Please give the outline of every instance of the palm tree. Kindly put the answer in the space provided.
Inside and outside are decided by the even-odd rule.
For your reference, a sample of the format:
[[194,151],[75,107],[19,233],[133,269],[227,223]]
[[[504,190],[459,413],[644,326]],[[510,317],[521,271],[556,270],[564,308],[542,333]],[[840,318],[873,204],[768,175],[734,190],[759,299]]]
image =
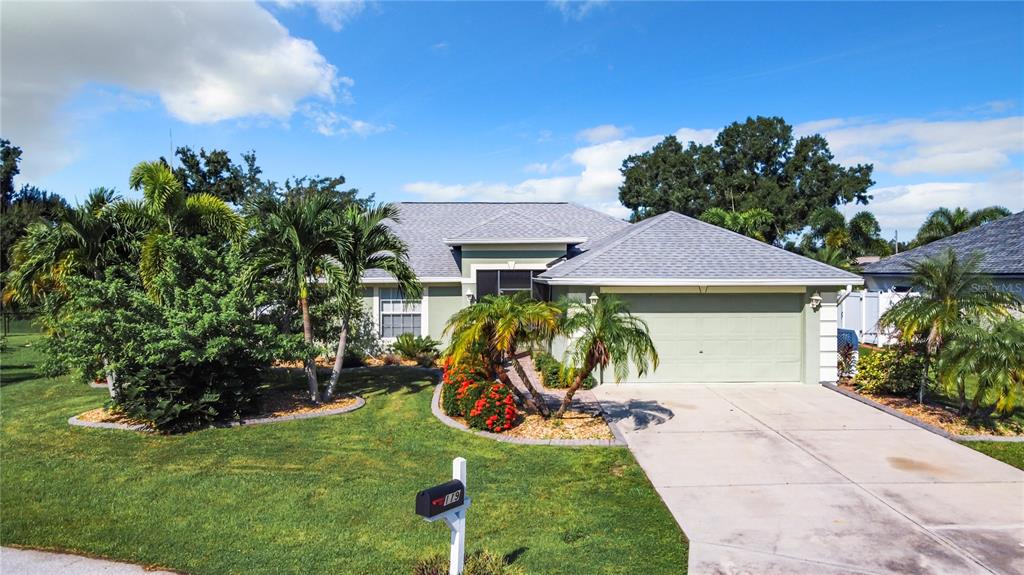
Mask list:
[[800,244],[803,251],[807,254],[813,254],[827,248],[843,253],[848,258],[860,255],[888,255],[890,251],[888,244],[880,237],[881,229],[876,217],[871,212],[865,211],[858,212],[847,221],[844,215],[835,208],[828,207],[815,209],[808,218],[809,231],[802,237]]
[[386,223],[386,220],[399,221],[399,210],[393,203],[365,207],[359,204],[349,204],[337,223],[344,231],[348,241],[341,244],[341,251],[335,255],[343,270],[340,283],[334,286],[342,301],[341,331],[330,381],[323,395],[324,402],[331,400],[341,372],[353,309],[360,304],[361,280],[367,271],[376,269],[390,274],[408,297],[418,297],[422,288],[408,262],[408,249],[404,241],[399,238]]
[[152,281],[167,264],[166,242],[173,237],[188,237],[195,234],[222,234],[231,239],[238,239],[243,234],[245,227],[243,218],[221,199],[209,193],[187,193],[171,169],[161,161],[139,163],[131,171],[129,182],[131,189],[143,191],[143,200],[119,202],[116,209],[118,217],[148,231],[142,243],[140,262],[140,275],[147,290],[154,299],[160,299]]
[[941,351],[944,340],[963,326],[967,319],[985,321],[1005,316],[1009,308],[1019,306],[1021,301],[1012,294],[994,289],[989,279],[977,272],[981,257],[977,252],[961,260],[952,250],[947,250],[936,256],[912,263],[912,286],[921,294],[917,297],[906,297],[889,309],[879,320],[879,326],[896,328],[906,343],[922,337],[925,341],[925,360],[918,395],[919,403],[923,403],[930,363]]
[[631,367],[635,368],[639,377],[658,367],[659,358],[645,321],[632,315],[623,301],[611,295],[603,295],[591,304],[573,301],[568,304],[568,308],[561,330],[572,340],[566,352],[567,361],[565,368],[575,376],[555,417],[561,418],[571,403],[574,394],[596,367],[603,369],[612,364],[616,383],[626,377]]
[[517,357],[517,352],[520,344],[550,338],[557,332],[562,310],[559,306],[548,302],[534,300],[524,293],[517,293],[511,296],[484,296],[479,302],[462,309],[450,318],[445,329],[445,334],[451,336],[447,353],[455,363],[461,362],[468,356],[480,354],[484,364],[492,374],[502,374],[504,361],[509,361],[532,395],[531,405],[545,418],[549,412],[540,395],[532,384]]
[[705,222],[720,227],[757,239],[763,242],[766,241],[766,232],[770,230],[774,222],[774,216],[767,209],[755,208],[739,212],[727,210],[715,207],[707,210],[701,214],[700,219]]
[[341,209],[336,197],[324,192],[317,192],[306,195],[283,198],[263,198],[255,211],[256,229],[246,248],[248,263],[242,280],[251,285],[258,278],[266,277],[279,281],[296,304],[302,318],[304,340],[307,346],[304,368],[309,387],[310,398],[313,403],[320,403],[319,386],[313,347],[313,329],[309,303],[310,285],[325,278],[337,285],[343,285],[345,278],[336,256],[344,251],[348,240],[347,231],[338,225],[338,215]]
[[[102,279],[107,267],[119,261],[125,261],[133,251],[134,237],[130,230],[122,229],[112,216],[111,206],[120,198],[111,190],[100,188],[92,191],[84,203],[74,208],[61,207],[56,211],[54,223],[38,222],[31,224],[24,235],[11,249],[12,266],[6,277],[4,299],[20,303],[38,302],[50,294],[62,300],[67,296],[65,282],[70,275],[79,275],[98,280]],[[115,374],[108,369],[106,375],[111,396],[115,396]]]
[[826,246],[810,254],[812,258],[827,265],[841,269],[848,270],[851,268],[851,259],[841,250],[830,246]]
[[[1024,320],[1010,317],[986,326],[971,322],[959,328],[940,357],[938,370],[947,381],[955,382],[958,395],[960,413],[972,418],[977,416],[982,399],[993,390],[997,392],[996,411],[1002,414],[1011,412],[1016,402],[1024,393]],[[972,376],[977,378],[977,387],[968,408],[966,393],[966,380]]]
[[931,212],[918,231],[913,243],[918,246],[926,244],[976,227],[984,223],[1002,218],[1011,214],[1009,210],[1000,206],[992,206],[973,211],[959,207],[952,210],[943,207]]

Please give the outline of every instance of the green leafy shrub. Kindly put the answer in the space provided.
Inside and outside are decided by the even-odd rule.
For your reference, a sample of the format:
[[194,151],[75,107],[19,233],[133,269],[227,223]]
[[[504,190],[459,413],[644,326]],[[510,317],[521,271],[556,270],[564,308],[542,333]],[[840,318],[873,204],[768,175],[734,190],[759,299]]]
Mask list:
[[402,333],[391,346],[393,351],[405,359],[418,359],[421,355],[437,356],[440,342],[428,336],[417,336],[407,333]]
[[466,422],[469,427],[498,433],[510,429],[515,423],[519,415],[515,403],[515,398],[511,389],[503,383],[471,384],[472,392],[466,393],[462,401]]
[[[448,357],[443,364],[441,406],[444,412],[450,416],[461,417],[465,415],[463,404],[468,388],[472,385],[477,385],[482,387],[486,380],[481,370],[468,364],[454,364]],[[474,389],[474,395],[478,391]]]
[[[558,389],[568,388],[572,383],[575,376],[574,372],[570,371],[568,377],[564,377],[562,363],[548,353],[540,351],[532,354],[533,360],[535,365],[544,385],[549,388]],[[583,382],[582,387],[585,389],[591,389],[598,383],[591,373]]]
[[255,412],[263,386],[262,376],[279,349],[276,327],[262,322],[254,311],[261,304],[237,282],[241,262],[226,248],[213,248],[202,238],[186,239],[174,238],[164,244],[169,256],[154,283],[160,294],[160,304],[147,294],[139,283],[112,273],[104,280],[69,278],[70,300],[62,310],[63,324],[61,339],[48,347],[63,354],[64,364],[91,378],[103,376],[95,370],[103,357],[116,375],[114,406],[130,417],[150,421],[160,431],[175,433],[202,428]]
[[[503,556],[486,551],[478,551],[467,555],[463,575],[523,575],[524,571],[517,566],[510,564],[507,559]],[[413,575],[449,575],[449,563],[447,557],[440,555],[434,555],[417,561],[412,571]]]
[[855,383],[858,388],[869,393],[897,395],[905,395],[913,392],[919,384],[924,365],[922,358],[903,346],[894,346],[877,350],[870,354],[865,354],[861,356],[857,363]]

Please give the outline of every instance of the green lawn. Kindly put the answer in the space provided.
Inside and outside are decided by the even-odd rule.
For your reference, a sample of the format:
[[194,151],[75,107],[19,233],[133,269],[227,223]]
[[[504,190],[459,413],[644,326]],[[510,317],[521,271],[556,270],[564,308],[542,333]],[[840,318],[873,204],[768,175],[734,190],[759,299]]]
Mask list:
[[1018,468],[1024,470],[1024,443],[1018,442],[964,442],[964,445]]
[[687,541],[629,452],[623,448],[560,448],[505,445],[445,427],[429,413],[432,382],[400,368],[384,368],[348,378],[347,386],[367,398],[367,405],[353,414],[245,428],[207,430],[182,436],[161,436],[68,427],[67,417],[103,404],[107,392],[71,383],[68,378],[46,379],[37,375],[36,336],[21,328],[0,360],[0,415],[3,424],[0,439],[0,543],[62,549],[204,574],[367,573],[408,573],[417,557],[447,550],[448,532],[442,524],[428,524],[413,514],[415,492],[449,477],[451,458],[462,455],[469,460],[468,491],[474,502],[468,517],[468,551],[483,548],[511,556],[529,573],[685,573]]

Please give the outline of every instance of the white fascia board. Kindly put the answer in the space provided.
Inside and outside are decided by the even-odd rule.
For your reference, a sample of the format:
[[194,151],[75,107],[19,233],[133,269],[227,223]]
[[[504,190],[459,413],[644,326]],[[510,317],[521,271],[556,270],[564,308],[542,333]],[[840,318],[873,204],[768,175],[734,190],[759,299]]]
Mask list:
[[555,237],[553,238],[520,238],[498,239],[470,238],[446,238],[441,241],[447,245],[451,246],[472,244],[479,245],[496,245],[519,244],[575,244],[587,242],[588,237]]
[[536,277],[535,281],[552,285],[641,286],[824,286],[863,285],[863,279],[767,279],[749,278],[727,279],[720,278],[694,279],[641,279],[619,278],[550,278]]
[[[418,279],[421,284],[435,283],[448,283],[457,284],[462,281],[462,277],[419,277]],[[361,281],[362,284],[367,285],[394,284],[398,282],[393,278],[388,278],[374,277],[372,278],[363,278]]]

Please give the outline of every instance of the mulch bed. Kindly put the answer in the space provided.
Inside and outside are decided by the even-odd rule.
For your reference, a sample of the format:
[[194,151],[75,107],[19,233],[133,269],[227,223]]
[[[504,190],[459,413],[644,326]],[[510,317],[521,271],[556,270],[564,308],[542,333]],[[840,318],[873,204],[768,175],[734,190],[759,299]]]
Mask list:
[[[615,438],[604,419],[598,415],[570,410],[566,412],[562,420],[546,419],[537,414],[521,414],[512,428],[500,433],[500,435],[527,439],[552,439],[587,440],[591,439],[606,440]],[[464,418],[456,416],[449,416],[454,420],[464,426],[468,427]]]
[[860,390],[848,381],[842,381],[839,386],[878,403],[897,410],[930,425],[940,428],[954,435],[966,435],[1024,436],[1024,428],[1012,424],[1008,425],[982,426],[969,422],[967,418],[956,413],[954,409],[944,405],[932,403],[919,404],[915,398],[871,394]]

